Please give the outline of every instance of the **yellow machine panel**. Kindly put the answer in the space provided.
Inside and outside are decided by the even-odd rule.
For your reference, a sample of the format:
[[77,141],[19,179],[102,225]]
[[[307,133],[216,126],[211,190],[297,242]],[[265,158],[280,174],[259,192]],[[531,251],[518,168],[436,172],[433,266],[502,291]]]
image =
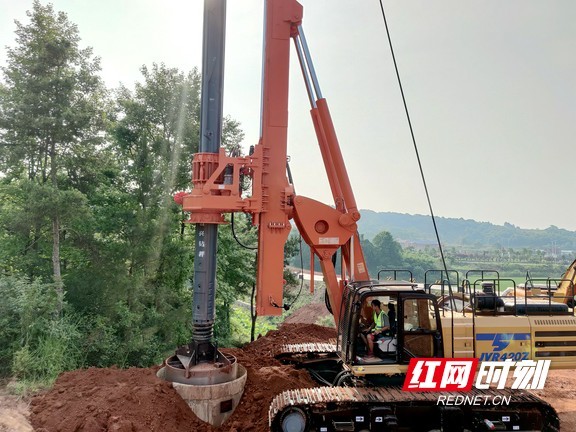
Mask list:
[[555,369],[576,367],[576,316],[549,316],[477,315],[473,317],[471,313],[464,315],[455,311],[453,320],[447,311],[442,319],[445,357],[466,358],[477,357],[480,361],[531,360],[541,360],[548,359],[552,360],[551,368]]

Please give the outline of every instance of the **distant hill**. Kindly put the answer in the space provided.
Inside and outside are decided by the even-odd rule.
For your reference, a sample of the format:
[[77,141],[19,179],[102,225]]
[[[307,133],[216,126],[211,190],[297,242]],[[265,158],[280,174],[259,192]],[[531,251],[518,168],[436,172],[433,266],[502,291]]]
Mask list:
[[[437,217],[436,222],[442,243],[448,245],[476,248],[481,247],[525,248],[536,249],[554,249],[558,251],[576,251],[576,232],[563,229],[553,226],[543,230],[531,229],[522,229],[508,223],[497,225],[486,222],[478,222],[470,219]],[[362,217],[359,222],[359,232],[370,240],[381,231],[389,231],[397,241],[412,242],[418,244],[436,244],[433,225],[430,216],[405,214],[389,212],[377,212],[370,210],[361,210]]]

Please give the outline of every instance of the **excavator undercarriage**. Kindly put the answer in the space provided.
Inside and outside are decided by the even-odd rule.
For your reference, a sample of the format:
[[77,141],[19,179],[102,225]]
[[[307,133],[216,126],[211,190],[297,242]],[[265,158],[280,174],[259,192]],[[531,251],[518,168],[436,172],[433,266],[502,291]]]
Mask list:
[[[446,432],[477,431],[542,431],[553,432],[559,430],[559,420],[553,408],[538,397],[523,391],[499,390],[474,390],[464,393],[453,392],[447,393],[415,393],[402,391],[401,387],[392,386],[383,388],[327,387],[291,390],[278,395],[271,404],[269,415],[270,429],[275,432],[292,432],[317,431],[322,432],[351,431],[362,432],[369,431],[422,432],[442,431]],[[439,399],[445,401],[454,402],[450,405],[439,403]],[[496,401],[504,401],[508,404],[496,404]]]
[[[451,310],[439,309],[436,296],[406,282],[388,281],[380,284],[372,283],[350,284],[342,304],[338,339],[323,343],[302,343],[282,346],[275,356],[281,362],[306,369],[321,387],[286,391],[275,398],[270,406],[269,419],[271,430],[281,432],[327,431],[392,431],[396,432],[421,431],[559,431],[558,415],[549,404],[527,390],[518,390],[489,388],[458,392],[425,392],[404,391],[402,387],[410,358],[420,357],[450,358],[455,356],[491,360],[491,354],[513,358],[512,354],[537,360],[550,356],[542,354],[541,332],[550,333],[545,317],[530,317],[517,314],[510,318],[512,324],[505,324],[507,317],[493,319],[498,315],[485,316],[486,310],[472,310],[467,315]],[[362,320],[362,307],[375,298],[387,298],[397,305],[399,313],[397,333],[390,338],[394,341],[393,353],[377,349],[377,357],[368,363],[363,359],[364,352],[357,323]],[[573,362],[573,352],[562,346],[554,353],[566,362]],[[565,313],[562,320],[574,325],[573,309]],[[504,332],[493,334],[492,346],[483,342],[486,335],[494,331]],[[563,338],[565,345],[570,343],[563,332],[547,338]],[[414,355],[415,351],[429,348],[425,356]],[[488,322],[500,323],[500,330],[495,330]],[[445,344],[433,345],[432,338]],[[412,327],[410,323],[417,323],[418,327]],[[557,346],[556,341],[546,342]],[[531,339],[536,343],[532,349]]]
[[386,375],[363,376],[353,373],[353,369],[344,364],[338,353],[336,345],[323,343],[284,345],[275,357],[286,364],[292,364],[297,368],[305,368],[321,386],[289,390],[277,395],[270,404],[269,417],[270,430],[274,432],[301,432],[310,431],[329,432],[346,431],[357,432],[380,431],[401,432],[460,431],[533,431],[552,432],[560,430],[559,419],[554,409],[546,402],[528,391],[504,389],[473,389],[467,392],[408,392],[401,389],[405,376],[401,373]]

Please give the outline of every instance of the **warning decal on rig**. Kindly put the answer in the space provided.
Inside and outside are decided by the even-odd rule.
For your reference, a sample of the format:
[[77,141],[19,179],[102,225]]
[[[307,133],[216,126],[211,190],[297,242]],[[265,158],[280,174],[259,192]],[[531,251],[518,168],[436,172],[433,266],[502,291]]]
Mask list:
[[319,244],[324,245],[339,245],[340,243],[339,237],[320,237],[319,240]]

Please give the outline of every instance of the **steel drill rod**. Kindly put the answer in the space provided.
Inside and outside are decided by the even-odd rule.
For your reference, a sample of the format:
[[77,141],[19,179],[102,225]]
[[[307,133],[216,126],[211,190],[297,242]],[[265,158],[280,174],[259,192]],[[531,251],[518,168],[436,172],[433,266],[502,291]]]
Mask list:
[[[226,0],[205,0],[204,5],[203,50],[201,104],[200,127],[200,152],[218,153],[221,145],[222,127],[225,32],[226,10]],[[208,342],[212,340],[215,315],[216,274],[216,259],[218,226],[210,224],[196,224],[195,241],[195,254],[193,284],[193,338],[196,343]]]

